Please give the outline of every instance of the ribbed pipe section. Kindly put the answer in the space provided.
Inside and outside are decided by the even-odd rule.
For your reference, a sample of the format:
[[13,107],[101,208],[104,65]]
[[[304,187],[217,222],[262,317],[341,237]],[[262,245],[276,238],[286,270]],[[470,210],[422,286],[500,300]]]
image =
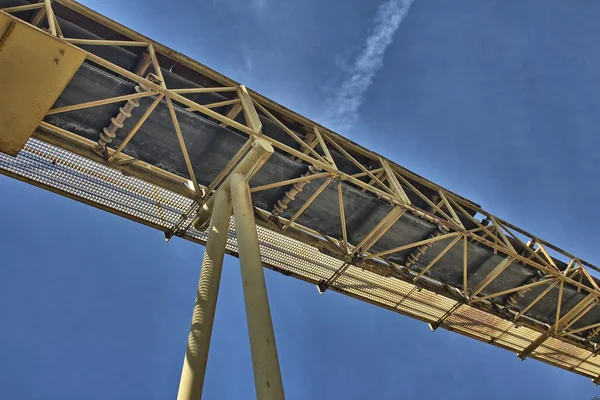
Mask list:
[[[140,99],[128,99],[124,105],[119,108],[118,114],[111,118],[111,123],[99,133],[99,139],[97,143],[93,148],[93,151],[101,157],[106,157],[107,155],[106,146],[111,143],[116,136],[118,129],[123,128],[124,122],[126,119],[130,118],[134,109],[138,107],[140,103]],[[134,71],[138,75],[142,76],[146,71],[151,63],[151,59],[148,53],[144,53],[141,57]],[[150,89],[142,85],[136,85],[135,88],[136,93],[141,93],[149,91]],[[149,73],[147,79],[158,84],[160,82],[159,78],[153,73]]]
[[[295,182],[290,189],[286,191],[284,195],[281,199],[276,201],[275,205],[271,213],[275,217],[276,217],[283,213],[288,207],[290,202],[294,200],[297,194],[303,191],[304,186],[310,182],[310,178],[305,181]],[[310,165],[307,173],[300,176],[309,178],[310,176],[320,172],[320,168]]]
[[[405,264],[406,268],[410,268],[413,265],[417,264],[423,255],[432,247],[435,242],[430,242],[432,243],[427,243],[422,245],[418,247],[411,253],[407,257]],[[432,234],[427,239],[433,239],[441,235],[449,232],[448,228],[442,226],[438,226],[438,230],[437,230]]]

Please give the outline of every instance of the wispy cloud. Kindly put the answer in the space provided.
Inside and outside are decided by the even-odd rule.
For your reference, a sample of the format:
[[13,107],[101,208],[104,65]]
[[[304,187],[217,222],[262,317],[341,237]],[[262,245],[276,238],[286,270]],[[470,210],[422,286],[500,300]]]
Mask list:
[[252,0],[251,4],[252,3],[255,10],[259,10],[260,12],[264,11],[267,8],[268,4],[268,0]]
[[213,7],[227,7],[230,11],[234,12],[245,13],[249,9],[255,13],[259,16],[263,16],[268,7],[270,0],[211,0]]
[[386,50],[392,42],[394,34],[408,13],[410,7],[414,0],[389,0],[379,6],[373,21],[373,26],[360,52],[344,73],[344,77],[336,93],[328,100],[329,106],[326,116],[327,123],[336,129],[346,129],[355,124],[358,119],[357,112],[364,100],[365,93],[371,85],[375,77],[383,65],[383,61]]
[[249,76],[251,76],[253,71],[253,63],[252,52],[249,46],[244,45],[242,47],[241,46],[244,63],[244,72]]

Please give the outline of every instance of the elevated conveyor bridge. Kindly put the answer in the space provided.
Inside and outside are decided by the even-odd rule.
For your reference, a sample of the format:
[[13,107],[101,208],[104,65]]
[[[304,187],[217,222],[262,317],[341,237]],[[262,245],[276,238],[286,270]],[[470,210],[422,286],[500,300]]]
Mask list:
[[178,236],[207,246],[179,398],[198,398],[201,389],[210,334],[223,252],[240,257],[245,294],[254,364],[267,368],[263,377],[254,369],[258,398],[283,398],[274,339],[266,346],[260,341],[273,335],[261,265],[317,286],[319,291],[332,290],[429,324],[431,329],[446,329],[515,353],[522,359],[532,358],[599,381],[600,288],[595,266],[485,211],[478,205],[402,167],[214,71],[71,0],[40,1],[0,0],[0,173],[163,231],[167,239]]

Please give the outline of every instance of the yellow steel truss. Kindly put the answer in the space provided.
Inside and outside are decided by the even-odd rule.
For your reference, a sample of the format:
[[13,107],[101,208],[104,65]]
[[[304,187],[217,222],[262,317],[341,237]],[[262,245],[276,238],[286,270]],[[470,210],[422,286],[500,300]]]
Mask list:
[[[531,357],[598,380],[600,363],[595,361],[598,344],[574,335],[589,330],[599,330],[600,322],[576,329],[570,328],[600,300],[600,289],[588,270],[600,271],[597,267],[513,225],[454,193],[427,180],[258,94],[238,83],[71,0],[46,1],[2,10],[0,16],[18,21],[8,13],[37,10],[29,24],[32,28],[47,19],[48,31],[44,35],[69,46],[77,47],[86,60],[140,85],[146,91],[105,99],[97,99],[48,110],[49,115],[153,96],[154,101],[116,150],[106,147],[104,156],[93,150],[98,144],[47,122],[41,121],[16,158],[0,155],[0,173],[22,180],[164,231],[168,236],[177,235],[204,244],[207,235],[197,228],[205,226],[210,213],[210,201],[255,140],[262,139],[288,156],[318,169],[318,173],[250,188],[250,193],[322,178],[326,181],[289,220],[265,210],[255,209],[263,262],[269,267],[315,284],[429,323],[434,328],[441,327],[518,353],[520,358]],[[174,108],[181,107],[246,135],[248,140],[222,172],[206,188],[197,182]],[[166,102],[191,181],[127,155],[127,145],[160,102]],[[351,184],[390,203],[393,210],[358,243],[350,243],[342,190],[342,182]],[[332,181],[337,183],[342,237],[329,237],[297,223],[297,219]],[[406,212],[439,226],[443,234],[380,252],[369,252],[371,248]],[[130,40],[95,40],[64,37],[53,4],[58,4],[111,29]],[[78,46],[129,46],[146,48],[153,73],[144,76],[123,68]],[[159,57],[166,57],[215,82],[213,87],[167,88],[162,75]],[[468,284],[469,264],[467,245],[469,241],[487,246],[504,259],[476,285]],[[463,283],[461,287],[449,287],[426,274],[453,247],[460,249],[463,255]],[[512,262],[518,262],[540,273],[542,279],[490,294],[481,294]],[[445,249],[420,271],[390,261],[386,256],[406,250],[418,248],[451,238]],[[126,207],[108,199],[115,193],[74,178],[74,171],[103,182],[106,186],[145,197],[156,206],[144,213],[137,212],[135,202]],[[559,291],[556,323],[552,326],[526,317],[525,313],[557,286]],[[494,297],[522,293],[539,286],[547,286],[524,310],[499,313],[495,307]],[[300,147],[295,148],[263,134],[260,116],[272,121]],[[561,314],[562,292],[567,285],[585,294],[585,298],[567,313]],[[228,93],[229,99],[218,103],[200,104],[184,96],[196,93]],[[333,157],[334,152],[362,171],[351,175],[339,169]],[[53,166],[46,172],[31,173],[27,164],[51,161]],[[429,206],[426,210],[410,202],[411,195],[421,199]],[[226,251],[238,255],[237,242],[233,238]],[[555,261],[560,258],[569,263],[562,271]],[[234,119],[243,112],[245,124]],[[524,248],[520,253],[514,248],[515,242]],[[232,106],[228,112],[218,112],[225,106]],[[466,229],[465,223],[474,224],[475,228]]]

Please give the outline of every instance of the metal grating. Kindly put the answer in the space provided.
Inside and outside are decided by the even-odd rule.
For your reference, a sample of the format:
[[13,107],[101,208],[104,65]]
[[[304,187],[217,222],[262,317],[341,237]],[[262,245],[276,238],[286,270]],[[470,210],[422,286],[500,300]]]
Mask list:
[[[161,230],[167,230],[177,223],[193,203],[190,199],[139,179],[125,175],[108,167],[39,140],[31,138],[16,158],[0,153],[0,173],[19,179]],[[517,327],[511,322],[466,305],[459,306],[453,313],[449,312],[457,303],[453,300],[395,278],[386,278],[351,265],[342,276],[332,284],[331,289],[426,322],[435,323],[446,317],[440,327],[519,353],[541,334],[526,327]],[[257,226],[262,258],[267,267],[314,284],[331,276],[341,265],[339,260],[321,253],[318,249],[263,227]],[[549,339],[533,353],[532,357],[550,364],[593,378],[600,376],[600,360],[591,352],[553,338]],[[185,235],[187,239],[200,243],[206,241],[207,233],[188,228]],[[232,219],[227,249],[233,255],[237,255],[237,243]]]

